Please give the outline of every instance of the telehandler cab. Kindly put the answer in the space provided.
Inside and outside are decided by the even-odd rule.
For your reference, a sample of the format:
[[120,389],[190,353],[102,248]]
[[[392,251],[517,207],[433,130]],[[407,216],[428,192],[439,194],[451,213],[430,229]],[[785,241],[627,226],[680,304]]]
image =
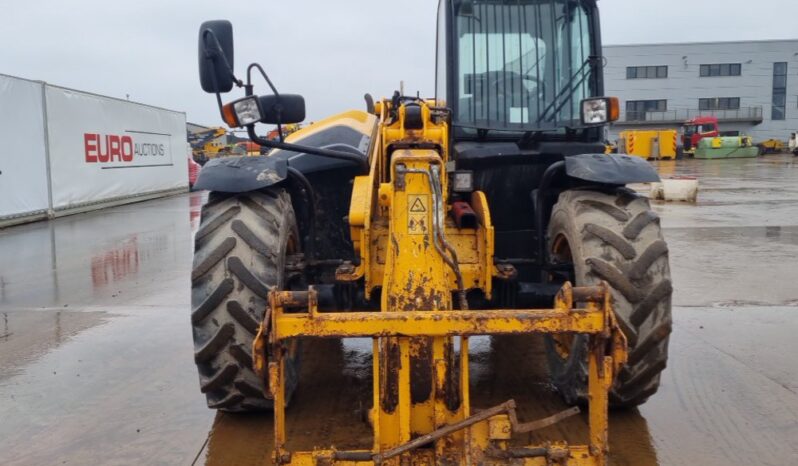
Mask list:
[[[604,97],[598,10],[595,0],[441,0],[438,11],[436,96],[427,100],[398,94],[375,103],[367,94],[365,111],[349,111],[305,127],[278,142],[259,138],[255,124],[295,124],[306,118],[303,98],[279,93],[258,63],[248,66],[244,82],[234,75],[232,25],[226,21],[208,21],[199,28],[199,66],[202,89],[215,94],[224,121],[231,127],[245,127],[252,141],[271,149],[266,156],[213,159],[202,169],[196,188],[210,191],[196,236],[192,284],[192,325],[201,387],[210,407],[228,411],[273,410],[276,464],[546,464],[606,465],[608,406],[636,406],[656,392],[666,361],[671,322],[671,286],[667,247],[649,202],[625,188],[625,184],[659,180],[651,165],[636,157],[603,154],[603,126],[618,117],[618,99]],[[373,339],[372,448],[344,451],[325,445],[312,451],[289,451],[285,431],[286,404],[298,383],[300,345],[304,337],[329,338],[367,337]],[[516,434],[542,428],[580,411],[576,408],[524,424],[517,418],[514,400],[478,412],[470,407],[468,347],[470,335],[544,334],[552,383],[568,403],[587,405],[590,434],[584,446],[554,440],[536,445],[518,445]],[[245,96],[223,106],[221,94],[242,86]],[[252,75],[264,78],[272,94],[255,95]]]

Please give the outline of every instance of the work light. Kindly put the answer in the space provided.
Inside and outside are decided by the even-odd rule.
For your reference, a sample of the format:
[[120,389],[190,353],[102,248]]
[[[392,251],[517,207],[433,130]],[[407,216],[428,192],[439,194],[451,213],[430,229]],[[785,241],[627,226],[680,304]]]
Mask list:
[[450,180],[452,187],[452,191],[456,192],[465,193],[471,192],[474,190],[473,179],[473,174],[471,171],[460,170],[451,172],[450,176]]
[[618,99],[614,97],[603,97],[597,98],[586,99],[582,101],[582,124],[589,125],[604,124],[618,119],[619,108]]
[[241,127],[260,122],[263,116],[258,97],[256,96],[249,96],[227,104],[223,108],[223,114],[225,122],[231,127]]

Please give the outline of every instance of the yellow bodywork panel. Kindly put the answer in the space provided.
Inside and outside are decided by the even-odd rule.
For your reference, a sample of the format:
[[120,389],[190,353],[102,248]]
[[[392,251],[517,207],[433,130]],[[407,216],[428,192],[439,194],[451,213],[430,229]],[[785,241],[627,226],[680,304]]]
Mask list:
[[[445,167],[449,156],[448,128],[444,122],[436,122],[431,118],[430,107],[421,106],[422,127],[414,130],[404,129],[406,111],[403,105],[398,112],[398,119],[391,125],[382,125],[377,137],[369,175],[355,178],[349,214],[350,233],[355,249],[361,260],[354,272],[337,276],[344,280],[364,279],[366,298],[370,297],[376,287],[386,287],[392,276],[405,274],[386,271],[386,264],[402,266],[402,261],[409,261],[416,277],[421,264],[430,261],[438,261],[432,222],[434,213],[439,212],[442,231],[458,260],[464,289],[481,289],[489,299],[492,291],[494,236],[489,210],[484,194],[478,191],[472,194],[471,204],[477,215],[478,228],[458,229],[448,214],[448,178]],[[440,287],[439,295],[448,294],[458,289],[457,279],[451,267],[445,265],[436,274],[446,285]],[[430,182],[431,174],[418,173],[433,168],[437,171],[439,208],[432,204],[435,198]],[[391,150],[398,140],[409,146],[435,147],[435,149],[411,149]],[[395,247],[399,236],[408,240],[408,248],[404,250]],[[397,164],[400,171],[409,169],[410,173],[402,173],[397,195],[396,172]],[[376,107],[385,112],[388,104],[382,102]],[[398,258],[394,264],[390,251]],[[433,293],[433,288],[427,287],[428,295]],[[426,298],[434,300],[444,298],[437,296]],[[386,159],[386,153],[390,153],[390,163]]]
[[363,134],[373,134],[378,119],[375,115],[359,110],[349,110],[329,117],[310,124],[292,133],[285,138],[285,142],[301,143],[302,140],[309,136],[317,133],[332,126],[340,125],[349,127]]
[[443,160],[433,151],[397,151],[393,155],[394,171],[397,165],[403,166],[403,183],[399,190],[394,183],[387,215],[391,220],[388,224],[386,261],[383,273],[382,309],[387,310],[435,310],[451,308],[451,281],[448,268],[441,256],[435,249],[434,226],[434,194],[431,187],[431,166],[440,169]]

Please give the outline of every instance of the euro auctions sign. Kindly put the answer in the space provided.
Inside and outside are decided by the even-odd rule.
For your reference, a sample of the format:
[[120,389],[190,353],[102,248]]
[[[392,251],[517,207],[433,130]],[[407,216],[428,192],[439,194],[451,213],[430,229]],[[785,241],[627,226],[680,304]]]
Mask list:
[[183,113],[58,87],[45,85],[49,156],[52,180],[52,205],[55,210],[97,203],[110,202],[129,197],[188,188],[186,121]]
[[152,167],[172,165],[172,161],[169,134],[130,130],[126,130],[121,134],[83,133],[83,142],[85,162],[89,164],[100,164],[101,168]]

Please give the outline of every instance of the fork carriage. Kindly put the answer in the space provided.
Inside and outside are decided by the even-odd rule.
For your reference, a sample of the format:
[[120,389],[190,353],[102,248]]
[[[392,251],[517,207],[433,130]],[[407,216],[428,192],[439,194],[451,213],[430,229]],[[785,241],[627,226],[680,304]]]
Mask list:
[[[626,341],[615,320],[608,284],[574,288],[567,282],[557,295],[553,309],[535,310],[443,311],[319,312],[316,291],[272,291],[269,295],[269,305],[253,345],[254,363],[257,372],[267,380],[267,396],[274,399],[274,463],[297,465],[335,464],[515,464],[544,465],[561,462],[571,465],[604,465],[607,449],[608,395],[614,376],[626,360]],[[579,408],[571,408],[549,417],[526,423],[518,421],[515,402],[511,400],[491,408],[474,412],[470,405],[468,355],[468,337],[478,335],[579,333],[588,335],[589,442],[585,446],[557,442],[519,447],[510,446],[512,435],[537,430],[579,413]],[[336,338],[373,337],[373,405],[369,415],[373,431],[372,450],[343,451],[332,448],[294,453],[286,449],[285,384],[285,348],[291,339],[303,337]],[[431,372],[433,384],[429,399],[413,403],[411,392],[414,374],[410,364],[411,356],[424,346],[431,348]],[[459,352],[453,351],[454,338],[459,338]]]

